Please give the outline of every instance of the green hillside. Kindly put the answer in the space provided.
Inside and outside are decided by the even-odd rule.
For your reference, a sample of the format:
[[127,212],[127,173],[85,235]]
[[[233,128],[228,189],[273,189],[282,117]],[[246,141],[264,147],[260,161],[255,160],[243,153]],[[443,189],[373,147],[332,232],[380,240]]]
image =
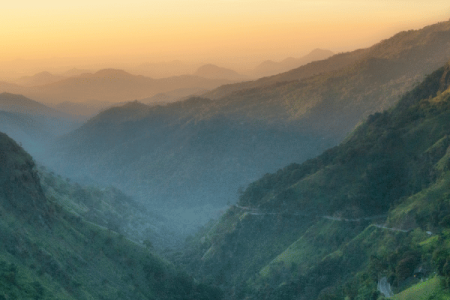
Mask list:
[[40,183],[38,172],[32,159],[23,149],[7,136],[1,132],[0,140],[0,299],[220,299],[222,294],[219,290],[200,283],[184,273],[177,270],[173,265],[151,253],[148,249],[131,241],[112,230],[104,229],[67,210],[51,198],[47,198]]
[[64,178],[48,170],[41,165],[38,169],[40,181],[42,187],[46,198],[62,206],[65,210],[83,218],[84,220],[117,232],[139,243],[144,244],[151,245],[151,248],[159,253],[164,253],[167,247],[174,248],[179,246],[179,241],[182,240],[179,233],[167,226],[168,220],[155,212],[148,209],[144,206],[114,187],[103,187],[91,185],[81,185]]
[[[429,290],[428,285],[439,282],[435,297],[450,298],[449,250],[450,176],[450,66],[446,65],[426,78],[421,84],[404,96],[396,106],[388,111],[372,115],[353,132],[343,143],[302,164],[292,164],[251,184],[242,194],[237,205],[231,207],[218,223],[211,225],[191,240],[185,254],[173,258],[199,277],[222,286],[230,299],[379,299],[388,284],[398,299],[406,299],[413,289]],[[429,280],[428,284],[416,286],[422,279]]]

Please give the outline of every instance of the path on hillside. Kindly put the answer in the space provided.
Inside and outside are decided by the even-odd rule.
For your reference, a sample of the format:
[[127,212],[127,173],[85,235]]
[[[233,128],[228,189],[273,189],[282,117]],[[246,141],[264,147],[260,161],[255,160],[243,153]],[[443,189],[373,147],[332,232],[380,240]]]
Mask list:
[[[240,206],[235,203],[235,207],[245,211],[251,215],[287,215],[285,214],[291,215],[310,216],[313,214],[299,211],[285,212],[278,213],[272,212],[263,212],[256,208],[246,207]],[[324,215],[319,217],[321,218],[334,221],[349,222],[356,222],[386,218],[387,214],[377,215],[365,217],[357,218],[346,218]],[[388,281],[386,277],[382,277],[378,282],[377,289],[387,298],[391,298],[394,294]],[[370,224],[375,227],[392,231],[398,232],[402,232],[406,233],[411,231],[414,229],[402,229],[394,227],[388,227],[384,225],[378,224]],[[427,230],[427,234],[431,234],[433,233]]]
[[248,214],[253,215],[287,215],[306,216],[310,216],[313,214],[300,211],[290,212],[277,213],[275,212],[265,212],[260,210],[256,208],[253,208],[240,206],[237,204],[234,205],[234,206],[240,209],[247,211]]
[[406,229],[408,230],[392,227],[388,227],[384,225],[374,224],[372,225],[378,228],[386,229],[391,231],[404,232],[409,232],[413,230],[414,229]]
[[[260,210],[256,208],[245,207],[235,204],[234,206],[240,209],[247,211],[248,214],[253,215],[285,215],[308,216],[313,216],[313,214],[311,213],[307,213],[303,211],[280,212],[265,212]],[[352,222],[359,222],[365,220],[371,220],[383,218],[388,217],[386,216],[388,215],[384,214],[382,215],[378,215],[351,219],[347,218],[331,216],[326,215],[320,216],[320,217],[325,219],[337,221]]]
[[[261,216],[262,215],[284,215],[307,216],[312,216],[313,214],[300,211],[286,212],[277,213],[273,212],[265,212],[261,211],[257,208],[245,207],[235,204],[234,206],[242,210],[245,210],[248,214]],[[325,215],[319,217],[329,220],[345,222],[356,222],[372,220],[386,218],[387,214],[377,215],[365,217],[357,218],[347,218]],[[391,231],[402,232],[408,232],[413,230],[408,228],[407,230],[393,227],[388,227],[384,225],[378,224],[371,224],[377,228],[386,229]]]

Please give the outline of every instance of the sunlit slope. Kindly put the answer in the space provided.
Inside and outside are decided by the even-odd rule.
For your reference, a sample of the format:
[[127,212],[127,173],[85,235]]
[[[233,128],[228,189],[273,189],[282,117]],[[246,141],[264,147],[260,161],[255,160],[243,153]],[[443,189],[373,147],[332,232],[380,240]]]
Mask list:
[[450,59],[450,22],[443,22],[417,30],[402,32],[369,48],[335,55],[325,60],[311,63],[288,72],[254,81],[223,86],[205,94],[208,98],[220,100],[216,102],[216,109],[212,112],[232,115],[238,112],[248,118],[275,122],[279,119],[297,121],[304,131],[311,132],[319,132],[341,137],[352,129],[361,119],[369,114],[386,109],[393,105],[403,93],[409,90],[426,75],[443,65]]
[[6,299],[216,299],[220,298],[220,292],[214,289],[196,282],[189,276],[176,270],[174,266],[152,254],[149,250],[128,240],[123,236],[111,230],[107,230],[87,222],[81,217],[67,211],[57,203],[46,197],[40,184],[38,175],[31,157],[2,132],[0,138],[0,241],[0,297]]
[[312,62],[317,61],[324,60],[334,55],[333,51],[322,49],[315,49],[308,54],[300,58],[296,58],[290,57],[285,59],[280,62],[276,62],[269,60],[263,62],[253,69],[252,72],[257,78],[262,77],[283,73],[290,70],[295,69]]
[[292,164],[249,185],[240,197],[238,204],[230,208],[220,221],[197,236],[190,244],[184,257],[174,258],[200,276],[225,287],[232,299],[349,299],[377,299],[380,294],[376,287],[384,276],[395,294],[436,273],[444,288],[438,291],[440,297],[449,297],[448,255],[450,247],[449,223],[450,209],[450,137],[450,69],[448,65],[427,77],[420,85],[404,96],[396,106],[388,111],[372,115],[353,132],[343,143],[302,164]]

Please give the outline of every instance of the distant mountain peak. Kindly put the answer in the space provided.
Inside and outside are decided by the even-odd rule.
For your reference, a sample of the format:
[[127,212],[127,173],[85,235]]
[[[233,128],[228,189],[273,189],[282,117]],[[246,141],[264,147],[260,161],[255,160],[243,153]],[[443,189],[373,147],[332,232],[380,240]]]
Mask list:
[[326,59],[334,55],[335,53],[330,50],[324,49],[316,48],[306,55],[300,58],[299,61],[301,61],[302,64],[306,64],[313,61],[317,61]]
[[15,112],[36,115],[45,115],[55,117],[66,117],[66,115],[58,111],[43,104],[28,98],[20,94],[14,94],[6,92],[0,93],[0,110],[11,112]]
[[116,77],[114,78],[123,77],[133,77],[133,75],[123,70],[119,69],[115,69],[109,68],[111,69],[104,69],[100,70],[93,74],[96,77]]
[[54,75],[47,71],[43,71],[38,73],[37,73],[33,76],[52,76]]
[[19,95],[7,92],[2,92],[1,94],[0,92],[0,96],[9,96],[13,97],[20,96],[26,98],[22,95]]
[[281,62],[294,62],[297,60],[293,57],[289,57],[285,59]]
[[204,69],[207,68],[205,69],[210,68],[218,69],[222,68],[218,66],[210,63],[204,65],[198,68],[200,69]]
[[62,75],[68,77],[70,77],[79,76],[83,74],[87,74],[91,72],[90,70],[84,69],[73,68],[61,74]]
[[122,105],[116,106],[111,107],[101,112],[91,119],[88,123],[106,123],[111,122],[115,123],[119,123],[124,121],[137,120],[145,116],[150,108],[150,106],[144,104],[136,100],[132,101],[126,103]]
[[259,65],[275,64],[278,63],[272,60],[266,60],[264,61]]
[[335,53],[333,52],[332,51],[327,49],[316,48],[312,50],[309,54],[317,54],[321,53],[320,54],[324,53],[332,55]]
[[30,76],[26,76],[22,77],[17,80],[16,79],[16,83],[21,85],[24,86],[36,86],[50,84],[65,79],[65,77],[60,75],[55,75],[47,71],[43,71]]
[[207,72],[221,72],[227,70],[225,71],[236,73],[234,74],[238,74],[238,73],[230,69],[225,68],[217,66],[218,65],[210,64],[205,64],[197,69],[196,73]]
[[264,61],[255,68],[254,72],[260,76],[267,76],[285,72],[292,69],[296,68],[314,61],[321,60],[328,58],[334,54],[332,51],[324,49],[316,48],[306,55],[299,58],[289,57],[279,62],[268,60]]
[[[20,94],[15,94],[7,92],[2,92],[4,93],[0,93],[0,103],[12,101],[10,102],[17,101],[25,101],[31,103],[37,103],[39,102],[37,102],[26,97]],[[40,106],[41,104],[39,103]]]
[[148,108],[148,105],[144,104],[141,102],[137,100],[133,100],[135,101],[131,101],[126,103],[121,107],[124,108],[129,109],[133,109]]
[[205,64],[197,69],[197,70],[194,74],[194,75],[207,78],[214,78],[231,79],[233,80],[238,79],[242,79],[244,76],[233,70],[226,68],[220,67],[216,65],[212,64]]

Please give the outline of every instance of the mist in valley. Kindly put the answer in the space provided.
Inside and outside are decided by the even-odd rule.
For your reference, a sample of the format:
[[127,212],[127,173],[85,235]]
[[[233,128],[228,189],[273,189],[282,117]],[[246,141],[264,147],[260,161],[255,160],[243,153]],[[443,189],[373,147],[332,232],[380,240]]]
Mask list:
[[[213,300],[289,299],[446,299],[450,296],[449,248],[450,208],[450,26],[443,1],[434,8],[422,1],[406,9],[401,1],[384,4],[331,1],[322,9],[312,3],[260,3],[256,12],[252,1],[194,5],[174,0],[174,9],[169,15],[165,6],[134,1],[126,8],[112,2],[101,14],[96,3],[83,3],[68,7],[46,1],[42,8],[30,3],[42,24],[31,33],[27,25],[0,32],[25,37],[21,43],[11,38],[11,47],[1,50],[0,78],[0,299],[209,299]],[[58,9],[65,20],[48,15],[44,7]],[[84,4],[105,18],[94,18],[84,12]],[[53,18],[61,26],[60,31],[46,25]],[[14,3],[6,7],[11,14],[22,10]],[[70,25],[75,15],[80,18],[79,29]],[[377,21],[381,15],[397,20],[385,23]],[[48,49],[33,40],[47,41]]]

